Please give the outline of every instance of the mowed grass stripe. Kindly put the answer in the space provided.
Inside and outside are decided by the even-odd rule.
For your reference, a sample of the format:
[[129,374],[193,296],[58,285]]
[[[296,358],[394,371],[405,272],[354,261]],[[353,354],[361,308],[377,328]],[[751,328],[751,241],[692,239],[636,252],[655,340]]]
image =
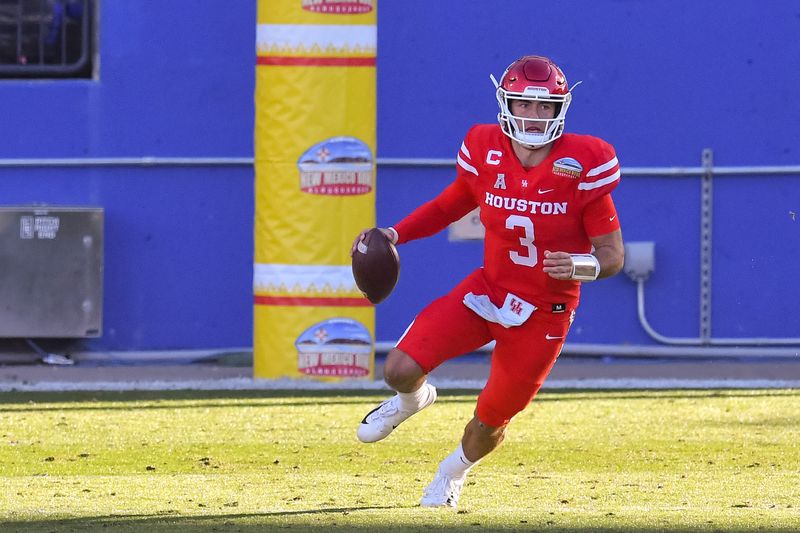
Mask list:
[[659,391],[545,391],[512,422],[505,444],[472,471],[458,511],[420,509],[416,503],[440,460],[455,447],[474,409],[475,391],[442,391],[438,403],[406,422],[387,440],[368,446],[355,440],[355,429],[363,415],[385,396],[379,391],[189,391],[73,393],[0,393],[0,531],[169,531],[208,532],[216,530],[252,532],[277,530],[390,531],[538,530],[545,531],[796,531],[800,529],[799,390]]

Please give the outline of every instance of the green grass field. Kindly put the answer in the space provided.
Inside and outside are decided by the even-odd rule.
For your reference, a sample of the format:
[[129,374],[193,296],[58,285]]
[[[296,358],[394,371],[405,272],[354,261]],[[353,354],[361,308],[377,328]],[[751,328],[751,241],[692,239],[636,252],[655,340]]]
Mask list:
[[757,390],[753,391],[666,391],[542,392],[532,405],[513,421],[505,443],[472,471],[458,510],[418,508],[418,499],[441,459],[455,447],[474,407],[475,391],[441,391],[438,403],[403,424],[389,439],[369,446],[356,442],[355,429],[362,416],[387,394],[383,392],[316,391],[310,392],[0,393],[1,531],[180,531],[184,532],[313,530],[336,531],[629,531],[800,531],[800,390]]

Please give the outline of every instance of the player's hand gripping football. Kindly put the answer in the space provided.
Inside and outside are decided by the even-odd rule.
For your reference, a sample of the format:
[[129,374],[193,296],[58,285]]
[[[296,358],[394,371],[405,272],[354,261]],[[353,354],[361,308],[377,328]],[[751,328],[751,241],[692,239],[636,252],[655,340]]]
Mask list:
[[[358,243],[363,240],[367,232],[373,228],[368,228],[363,230],[362,230],[353,243],[351,247],[350,256],[353,256],[357,249]],[[379,230],[394,244],[396,244],[396,235],[390,230],[386,228],[376,228]]]
[[544,251],[543,271],[553,278],[561,280],[570,280],[573,272],[573,261],[570,254],[566,252],[552,252],[548,250]]

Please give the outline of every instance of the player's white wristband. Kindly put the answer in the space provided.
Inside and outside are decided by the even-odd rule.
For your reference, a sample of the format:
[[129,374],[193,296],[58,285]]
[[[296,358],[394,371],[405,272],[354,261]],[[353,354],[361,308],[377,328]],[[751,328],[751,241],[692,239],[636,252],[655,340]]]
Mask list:
[[573,264],[572,273],[569,279],[585,282],[596,280],[600,272],[600,264],[596,257],[592,254],[570,254]]
[[390,239],[392,243],[393,244],[397,244],[397,242],[399,238],[399,236],[397,232],[394,227],[389,227],[387,228],[386,228],[391,234],[392,235]]

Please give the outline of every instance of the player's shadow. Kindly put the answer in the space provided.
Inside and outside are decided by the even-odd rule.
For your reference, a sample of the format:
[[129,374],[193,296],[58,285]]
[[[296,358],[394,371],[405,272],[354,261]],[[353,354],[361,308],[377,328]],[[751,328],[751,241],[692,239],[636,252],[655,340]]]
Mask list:
[[325,508],[301,510],[283,511],[278,511],[259,513],[256,515],[242,515],[239,517],[252,516],[285,516],[317,514],[337,514],[346,515],[357,511],[380,510],[396,509],[408,507],[409,508],[414,506],[363,506],[361,507],[351,507]]
[[[207,533],[223,531],[235,531],[241,533],[260,533],[276,531],[324,531],[365,533],[370,532],[385,533],[430,531],[446,533],[460,533],[464,531],[546,531],[556,533],[685,533],[697,531],[694,527],[679,525],[628,526],[603,525],[571,527],[567,525],[560,526],[552,520],[536,519],[525,520],[517,524],[494,524],[469,512],[453,514],[451,509],[420,509],[414,512],[413,507],[395,506],[364,506],[253,513],[177,516],[173,514],[145,515],[116,515],[46,520],[18,521],[0,521],[0,530],[4,533],[24,533],[44,531],[56,533],[71,531],[92,532],[110,531],[129,533],[145,531],[179,531],[183,533]],[[377,511],[385,513],[393,510],[402,512],[390,518],[383,516],[376,521],[357,516],[360,511]],[[771,533],[796,533],[797,528],[778,526],[768,528]],[[731,533],[743,533],[753,530],[745,526],[735,526],[724,530]],[[354,518],[364,520],[360,523],[350,523]],[[415,512],[423,515],[414,517]]]

